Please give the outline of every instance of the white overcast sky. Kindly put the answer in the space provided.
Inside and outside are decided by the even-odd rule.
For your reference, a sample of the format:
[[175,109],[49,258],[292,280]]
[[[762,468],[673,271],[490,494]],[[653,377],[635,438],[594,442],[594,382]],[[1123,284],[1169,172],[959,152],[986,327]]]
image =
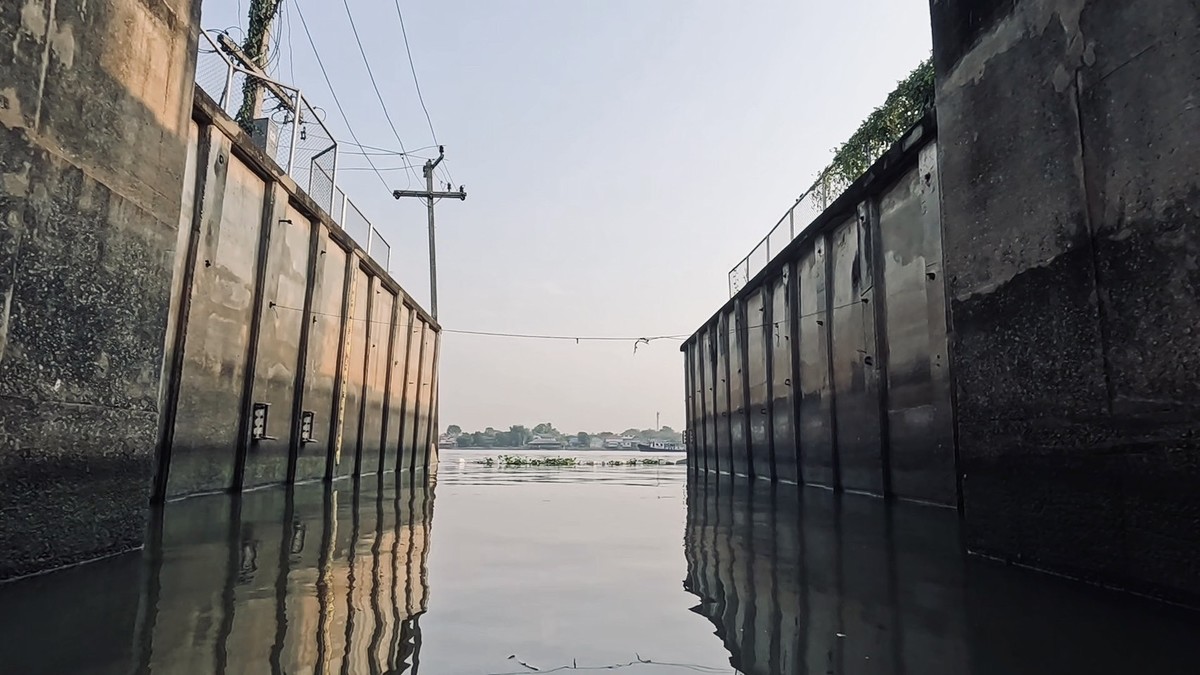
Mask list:
[[[439,315],[444,328],[521,333],[633,336],[690,334],[727,299],[726,273],[763,236],[860,122],[930,50],[929,0],[758,0],[741,2],[709,0],[402,0],[401,4],[421,88],[455,183],[467,187],[468,201],[438,204]],[[473,429],[550,421],[564,432],[652,427],[659,411],[664,425],[684,428],[682,359],[677,342],[659,341],[634,351],[632,342],[580,344],[445,334],[441,362],[441,422]],[[363,144],[398,147],[354,41],[343,0],[285,0],[276,77],[297,83],[313,103],[327,109],[330,127],[349,140],[298,19],[302,11],[354,130]],[[399,137],[409,149],[433,144],[413,86],[394,0],[347,0]],[[392,273],[425,306],[429,304],[425,210],[418,201],[395,202],[371,171],[345,171],[339,182],[393,245]],[[204,0],[202,26],[211,30],[242,25],[249,0]],[[392,187],[406,187],[411,179],[402,171],[387,171]],[[379,157],[378,167],[400,166],[400,159]]]

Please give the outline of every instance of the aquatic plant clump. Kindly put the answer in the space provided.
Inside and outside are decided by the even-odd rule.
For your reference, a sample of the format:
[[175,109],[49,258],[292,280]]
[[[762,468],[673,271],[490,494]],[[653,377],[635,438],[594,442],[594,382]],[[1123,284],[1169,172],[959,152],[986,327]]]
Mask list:
[[489,457],[475,460],[475,464],[486,466],[513,467],[544,467],[609,466],[640,466],[673,465],[674,461],[658,458],[633,458],[625,460],[591,460],[581,461],[573,457],[526,457],[514,455],[501,455],[497,458]]

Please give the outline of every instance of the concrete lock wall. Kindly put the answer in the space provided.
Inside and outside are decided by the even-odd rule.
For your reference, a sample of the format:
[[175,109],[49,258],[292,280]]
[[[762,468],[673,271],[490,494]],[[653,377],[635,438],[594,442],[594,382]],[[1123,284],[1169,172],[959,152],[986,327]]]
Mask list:
[[1200,267],[1200,136],[1200,106],[1196,102],[1200,72],[1200,7],[1185,0],[1133,3],[1104,0],[1035,0],[962,3],[934,0],[932,9],[942,172],[946,262],[953,318],[959,444],[967,541],[971,550],[1083,578],[1200,605]]
[[200,2],[193,0],[9,0],[0,4],[0,249],[0,578],[22,575],[133,548],[142,543],[157,432],[159,389],[187,151]]
[[[219,107],[197,88],[189,147],[188,185],[179,218],[185,225],[177,249],[178,287],[171,306],[171,336],[163,400],[161,460],[155,482],[155,497],[168,498],[213,491],[237,491],[263,485],[374,474],[386,471],[424,472],[434,457],[438,326],[398,284],[273,163]],[[312,435],[302,438],[302,423],[311,418]],[[265,428],[259,418],[265,405]]]
[[968,551],[1188,604],[1200,604],[1200,377],[1200,176],[1200,107],[1194,103],[1200,72],[1200,8],[1181,0],[1144,6],[1105,0],[1000,0],[967,3],[932,0],[938,141],[903,139],[685,344],[691,466],[698,480],[712,473],[801,483],[958,506]]
[[933,116],[922,121],[749,283],[684,345],[692,472],[805,484],[946,505],[957,503],[944,281],[942,271],[939,175]]

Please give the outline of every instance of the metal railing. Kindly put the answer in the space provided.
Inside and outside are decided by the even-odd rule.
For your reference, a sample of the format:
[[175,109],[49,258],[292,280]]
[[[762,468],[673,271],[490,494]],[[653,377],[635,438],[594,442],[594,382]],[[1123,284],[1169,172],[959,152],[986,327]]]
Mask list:
[[802,193],[776,224],[741,261],[732,268],[728,275],[729,295],[733,298],[760,271],[793,240],[804,232],[808,227],[848,185],[832,176],[830,170],[826,169],[807,190]]
[[387,269],[390,262],[391,247],[359,208],[339,188],[335,193],[335,205],[338,210],[334,216],[342,226],[345,231],[357,242],[363,245],[369,256],[374,259]]
[[[375,260],[388,270],[391,248],[378,231],[338,185],[339,143],[323,121],[320,108],[311,104],[297,87],[270,78],[244,60],[237,45],[224,34],[202,31],[195,75],[195,83],[214,99],[225,113],[238,120],[240,112],[249,112],[258,120],[247,131],[261,148],[320,206]],[[256,91],[261,100],[257,111],[242,110],[249,96]]]

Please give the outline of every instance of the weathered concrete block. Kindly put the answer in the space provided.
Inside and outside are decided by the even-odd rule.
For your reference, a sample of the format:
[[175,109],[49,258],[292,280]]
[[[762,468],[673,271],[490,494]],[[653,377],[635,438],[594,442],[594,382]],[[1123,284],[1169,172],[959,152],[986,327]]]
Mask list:
[[1200,216],[1196,205],[1200,198],[1197,86],[1200,74],[1200,7],[1181,0],[1138,5],[1110,0],[1001,0],[973,4],[932,0],[943,197],[945,259],[951,294],[960,460],[968,545],[978,551],[1083,578],[1194,603],[1198,599],[1195,560],[1200,559],[1200,496],[1195,489],[1200,425],[1200,383],[1194,375],[1200,358]]
[[140,546],[142,539],[156,435],[158,393],[183,175],[199,4],[196,0],[155,1],[17,0],[0,6],[0,11],[0,112],[0,553],[0,578],[33,572]]

